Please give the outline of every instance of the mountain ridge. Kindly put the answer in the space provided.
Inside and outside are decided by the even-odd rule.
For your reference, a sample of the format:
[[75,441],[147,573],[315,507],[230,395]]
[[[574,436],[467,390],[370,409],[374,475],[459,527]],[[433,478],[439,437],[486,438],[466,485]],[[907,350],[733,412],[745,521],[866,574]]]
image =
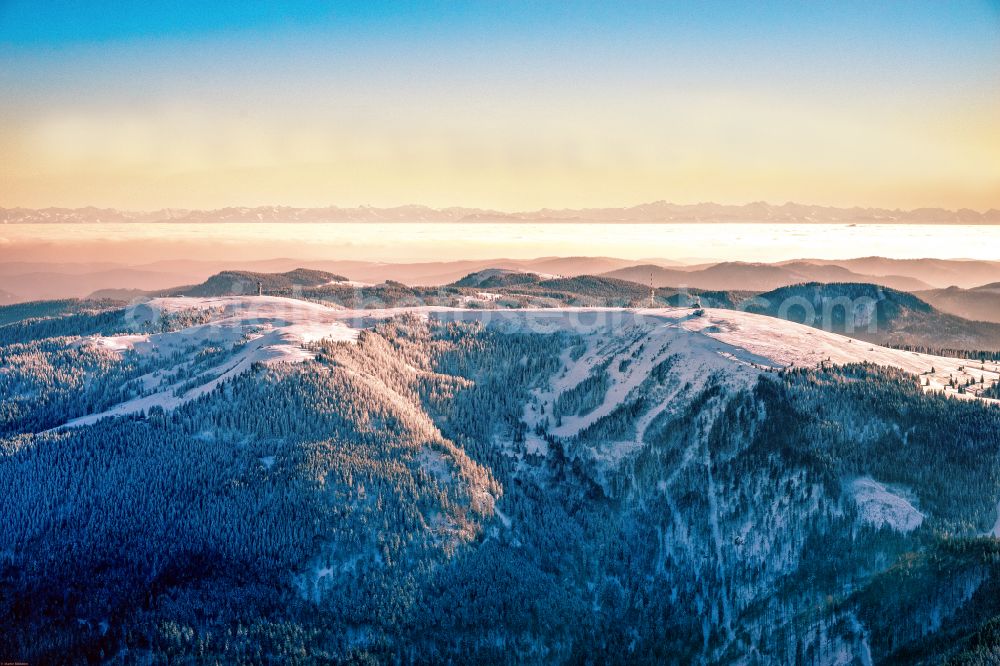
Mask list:
[[394,663],[413,653],[463,663],[737,663],[756,653],[760,663],[939,663],[952,653],[997,648],[989,628],[1000,620],[1000,570],[995,523],[1000,484],[1000,412],[980,389],[1000,382],[999,365],[883,348],[795,323],[733,310],[583,308],[496,310],[422,307],[357,310],[274,296],[156,298],[129,315],[112,304],[99,322],[80,315],[81,303],[50,303],[48,319],[34,306],[0,343],[5,364],[0,474],[4,486],[27,490],[1,495],[0,541],[20,546],[3,552],[0,650],[43,664],[66,656],[148,655],[163,662],[207,657],[220,663],[281,662],[296,654],[305,662]]
[[802,204],[791,202],[776,205],[760,201],[740,205],[705,202],[694,204],[677,204],[662,200],[622,207],[549,208],[509,212],[483,208],[449,207],[436,208],[414,204],[391,207],[352,207],[234,206],[211,209],[166,208],[152,211],[139,211],[97,207],[32,209],[23,207],[0,208],[0,224],[24,223],[139,223],[144,222],[199,223],[312,222],[542,222],[671,223],[754,222],[824,224],[1000,224],[1000,209],[992,208],[982,212],[970,209],[918,208],[909,210],[872,207],[839,207]]
[[[223,270],[245,270],[265,273],[284,272],[298,268],[327,271],[356,281],[372,283],[389,279],[411,285],[438,286],[448,285],[474,272],[492,268],[569,277],[580,275],[608,275],[615,278],[632,273],[631,280],[648,287],[650,270],[654,273],[654,286],[748,290],[747,273],[768,273],[785,277],[756,285],[763,290],[808,281],[866,281],[905,291],[943,289],[953,285],[967,289],[1000,281],[1000,262],[976,260],[890,259],[876,257],[841,260],[799,259],[773,263],[712,262],[687,266],[664,258],[633,259],[575,256],[527,259],[495,258],[429,262],[383,262],[352,260],[304,260],[281,258],[257,260],[162,260],[137,264],[22,261],[0,263],[0,289],[12,294],[16,302],[86,296],[109,289],[138,289],[151,293],[200,282]],[[726,267],[734,274],[731,283],[699,282],[695,278],[719,277]]]

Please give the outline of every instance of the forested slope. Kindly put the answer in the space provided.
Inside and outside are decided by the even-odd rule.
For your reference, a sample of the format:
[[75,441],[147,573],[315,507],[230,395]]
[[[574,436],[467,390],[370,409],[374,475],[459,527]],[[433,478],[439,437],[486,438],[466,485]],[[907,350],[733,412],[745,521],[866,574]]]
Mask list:
[[869,284],[836,283],[832,284],[811,283],[786,287],[759,294],[741,304],[740,308],[748,311],[805,323],[833,332],[842,333],[881,344],[900,345],[930,349],[1000,350],[1000,324],[988,321],[974,321],[940,311],[915,295]]
[[[996,651],[1000,614],[994,534],[1000,490],[1000,410],[986,402],[942,395],[902,369],[848,361],[869,354],[867,345],[845,343],[826,352],[811,330],[787,322],[779,345],[808,344],[843,361],[793,369],[751,345],[753,315],[712,311],[702,316],[618,311],[483,311],[325,312],[264,297],[242,315],[209,299],[184,316],[152,302],[154,332],[93,338],[88,320],[66,319],[55,337],[36,339],[37,329],[17,329],[5,347],[0,435],[0,525],[0,655],[32,662],[220,662],[757,663],[983,662]],[[350,321],[361,329],[354,336],[281,338],[302,352],[264,359],[179,403],[60,428],[61,423],[144,391],[142,378],[184,360],[148,351],[186,331],[239,324],[246,339],[209,354],[208,368],[276,331],[305,331],[305,313],[318,318],[310,332]],[[883,349],[870,357],[922,367],[924,356]],[[202,354],[201,344],[175,348],[181,356]]]

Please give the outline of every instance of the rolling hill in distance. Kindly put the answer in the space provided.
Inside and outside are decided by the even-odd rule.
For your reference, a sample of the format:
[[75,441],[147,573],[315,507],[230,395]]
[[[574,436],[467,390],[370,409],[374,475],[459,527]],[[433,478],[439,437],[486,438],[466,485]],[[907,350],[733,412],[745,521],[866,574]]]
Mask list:
[[[771,263],[723,262],[704,265],[685,265],[665,259],[633,260],[608,257],[542,257],[534,259],[497,259],[404,263],[331,260],[306,261],[287,258],[248,261],[171,259],[134,265],[106,262],[100,264],[64,262],[14,262],[0,265],[0,289],[10,293],[11,302],[52,298],[85,297],[94,292],[110,289],[162,290],[184,284],[197,283],[222,270],[248,270],[269,273],[305,268],[330,272],[363,282],[376,282],[389,279],[412,285],[432,286],[449,284],[472,272],[492,268],[522,271],[554,276],[603,275],[648,285],[651,277],[654,286],[718,290],[751,290],[764,291],[806,282],[860,282],[877,284],[901,291],[924,292],[956,286],[969,288],[1000,281],[1000,262],[961,260],[894,260],[878,258],[842,260],[805,260]],[[943,299],[943,308],[947,310],[949,299]]]
[[[372,309],[418,305],[496,309],[534,307],[693,307],[702,306],[746,311],[798,322],[880,344],[911,348],[971,352],[1000,350],[1000,324],[987,317],[962,316],[952,310],[962,307],[977,315],[988,309],[1000,296],[995,284],[967,291],[956,288],[910,293],[862,280],[847,282],[802,282],[800,273],[775,288],[759,288],[775,284],[773,268],[781,275],[789,275],[787,267],[771,267],[749,264],[719,265],[728,275],[723,282],[716,276],[701,283],[707,287],[657,286],[611,276],[617,274],[562,276],[527,271],[522,268],[489,268],[475,271],[445,285],[409,285],[396,280],[360,281],[332,272],[302,268],[279,273],[239,270],[222,271],[196,284],[149,290],[127,288],[101,289],[90,294],[90,299],[135,303],[162,296],[219,297],[262,294],[301,298],[346,307]],[[743,269],[768,270],[766,281],[755,282],[739,273]],[[707,268],[680,275],[693,275],[695,284]],[[834,277],[847,271],[821,267]],[[546,259],[538,265],[553,266],[553,260]],[[649,267],[644,265],[635,268],[645,274]],[[738,283],[742,288],[719,288]]]
[[818,264],[803,262],[790,262],[778,264],[769,264],[734,262],[723,262],[706,267],[689,269],[667,268],[655,265],[639,265],[607,272],[603,275],[643,283],[652,279],[653,285],[659,287],[689,286],[701,289],[740,289],[765,291],[804,282],[870,282],[900,290],[910,291],[928,288],[926,283],[913,277],[894,275],[875,275],[858,273],[836,264]]
[[990,283],[976,288],[966,289],[951,287],[943,289],[913,292],[917,296],[940,309],[968,319],[996,322],[1000,322],[1000,283]]
[[[656,287],[653,304],[686,307],[697,304],[720,308],[741,310],[786,319],[880,344],[917,348],[973,351],[1000,350],[1000,324],[983,318],[957,316],[947,307],[939,308],[916,295],[869,282],[795,282],[770,289],[700,287],[680,290],[670,287]],[[422,303],[454,307],[473,304],[483,307],[548,307],[579,306],[639,307],[649,304],[649,285],[605,275],[582,275],[563,277],[511,269],[492,268],[473,272],[446,286],[407,285],[396,281],[365,283],[323,271],[297,269],[281,274],[229,271],[215,275],[197,286],[177,287],[150,295],[231,296],[255,294],[259,284],[265,294],[292,295],[354,307],[390,307]],[[997,298],[996,284],[979,290],[949,290],[978,295],[982,298]]]
[[833,264],[863,274],[882,276],[895,275],[918,279],[939,288],[954,286],[965,288],[971,288],[997,281],[995,277],[1000,269],[1000,261],[976,261],[972,260],[927,258],[921,259],[898,259],[882,257],[865,257],[853,259],[838,260],[834,262],[814,259],[805,259],[794,262],[778,262],[783,263],[805,263],[821,265]]

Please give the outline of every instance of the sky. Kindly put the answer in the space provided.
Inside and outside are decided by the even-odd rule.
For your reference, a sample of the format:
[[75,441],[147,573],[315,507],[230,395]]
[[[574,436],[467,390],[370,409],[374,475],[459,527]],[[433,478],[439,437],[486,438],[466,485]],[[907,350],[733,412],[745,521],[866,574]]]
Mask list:
[[624,206],[650,201],[743,203],[757,201],[893,207],[1000,208],[1000,1],[814,2],[461,2],[188,2],[36,1],[0,0],[0,207],[94,206],[142,209],[272,205],[474,206],[517,211],[547,207]]

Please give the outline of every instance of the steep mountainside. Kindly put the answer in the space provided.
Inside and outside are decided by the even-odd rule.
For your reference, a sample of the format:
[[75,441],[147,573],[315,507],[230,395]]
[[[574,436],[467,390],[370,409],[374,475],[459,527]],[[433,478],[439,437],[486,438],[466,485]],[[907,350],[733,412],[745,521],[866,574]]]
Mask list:
[[16,491],[0,494],[0,652],[33,662],[70,660],[455,662],[824,663],[905,662],[987,654],[997,646],[998,574],[995,540],[1000,483],[1000,410],[973,396],[1000,381],[1000,367],[877,347],[787,321],[731,310],[575,308],[522,310],[423,308],[351,310],[268,296],[154,299],[134,315],[110,309],[100,331],[74,311],[51,315],[45,328],[12,321],[0,350],[0,484]]

